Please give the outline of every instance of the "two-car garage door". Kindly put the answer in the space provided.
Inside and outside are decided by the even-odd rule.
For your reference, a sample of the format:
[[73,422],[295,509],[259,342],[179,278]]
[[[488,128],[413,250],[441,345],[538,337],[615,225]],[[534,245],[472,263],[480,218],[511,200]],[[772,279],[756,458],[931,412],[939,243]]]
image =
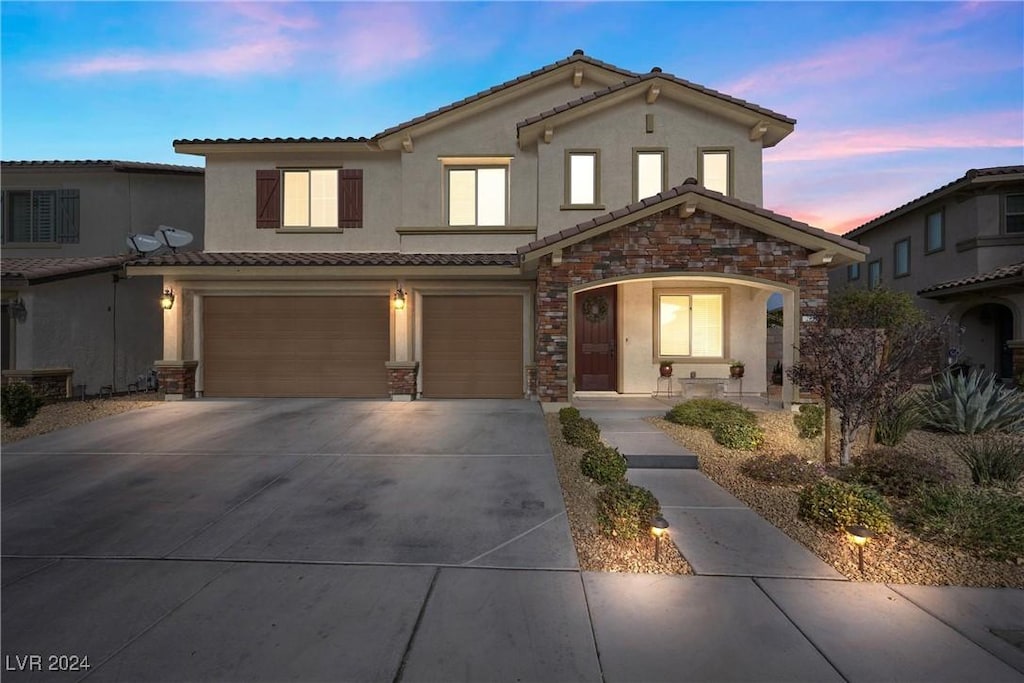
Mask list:
[[[390,356],[390,313],[388,296],[208,296],[203,298],[203,391],[209,397],[385,397],[389,394],[385,364]],[[523,296],[422,296],[422,389],[424,397],[447,398],[523,398]]]
[[386,296],[306,297],[284,296],[210,296],[203,299],[203,386],[205,395],[213,397],[384,397],[389,394],[385,364],[389,358],[389,301]]

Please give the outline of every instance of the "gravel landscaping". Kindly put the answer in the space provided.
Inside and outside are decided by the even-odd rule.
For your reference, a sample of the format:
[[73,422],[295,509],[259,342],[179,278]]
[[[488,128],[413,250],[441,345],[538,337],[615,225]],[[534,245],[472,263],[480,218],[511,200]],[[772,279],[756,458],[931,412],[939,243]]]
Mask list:
[[151,393],[100,399],[70,400],[44,405],[37,414],[27,425],[20,427],[9,427],[4,425],[0,431],[0,442],[11,443],[35,436],[71,427],[132,410],[146,408],[163,402],[162,396],[156,393]]
[[[842,532],[830,532],[797,517],[799,486],[772,485],[750,478],[739,470],[744,460],[772,455],[794,454],[805,460],[822,463],[823,437],[805,440],[798,438],[790,412],[758,412],[758,422],[765,432],[765,443],[754,453],[729,450],[716,443],[708,430],[678,425],[659,418],[649,420],[674,439],[699,455],[701,471],[791,537],[804,545],[851,580],[874,582],[1024,588],[1024,558],[1001,561],[979,558],[969,552],[923,540],[899,525],[892,533],[872,540],[865,548],[865,569],[863,574],[858,570],[856,550]],[[951,471],[958,482],[970,483],[968,469],[950,450],[947,435],[914,431],[899,448],[928,454]],[[837,452],[837,439],[832,456]]]
[[671,537],[662,541],[660,563],[653,560],[654,542],[649,536],[633,542],[606,536],[600,532],[597,522],[595,498],[601,487],[582,474],[579,463],[584,450],[570,445],[563,440],[558,414],[547,414],[545,419],[566,507],[571,531],[581,569],[588,571],[624,572],[658,574],[693,574],[692,569],[671,541]]

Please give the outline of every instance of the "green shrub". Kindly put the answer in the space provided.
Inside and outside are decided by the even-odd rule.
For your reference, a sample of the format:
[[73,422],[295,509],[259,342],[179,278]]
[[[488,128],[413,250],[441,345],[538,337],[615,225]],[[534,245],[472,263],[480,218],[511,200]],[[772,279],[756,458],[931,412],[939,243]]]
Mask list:
[[37,395],[29,384],[22,382],[15,382],[4,385],[0,391],[0,407],[5,423],[11,427],[18,427],[26,425],[37,414],[39,409],[44,403],[43,399]]
[[764,442],[764,431],[755,424],[750,424],[743,421],[729,418],[716,424],[712,430],[713,439],[721,445],[734,450],[755,450]]
[[666,415],[664,419],[682,425],[711,429],[717,424],[730,417],[737,421],[745,422],[749,424],[757,424],[756,415],[747,409],[728,401],[720,399],[692,399],[674,406]]
[[933,458],[914,452],[905,452],[885,447],[877,447],[853,458],[846,476],[851,481],[871,487],[885,495],[904,498],[910,496],[920,485],[936,485],[952,481],[953,475],[942,463]]
[[973,482],[977,485],[999,485],[1013,488],[1024,476],[1024,438],[1012,435],[987,434],[983,436],[967,437],[957,441],[952,445],[953,451],[969,468]]
[[634,539],[648,532],[650,528],[650,519],[662,511],[656,497],[647,489],[621,480],[606,487],[597,495],[597,515],[599,527],[605,534],[625,539]]
[[875,438],[876,442],[892,447],[899,445],[911,431],[922,426],[924,419],[921,409],[921,399],[916,393],[907,393],[900,396],[893,401],[886,403],[878,415]]
[[824,409],[820,406],[816,404],[804,404],[799,407],[799,412],[793,415],[793,421],[798,431],[800,438],[807,439],[815,438],[823,434],[824,416]]
[[937,430],[970,435],[992,431],[1016,432],[1024,430],[1024,393],[1015,389],[1003,387],[1001,382],[995,375],[972,367],[966,374],[959,374],[948,370],[937,377],[923,395],[920,405],[925,425]]
[[571,445],[583,448],[588,448],[600,444],[600,430],[597,424],[592,420],[588,418],[581,418],[579,419],[570,421],[563,424],[562,429],[563,438]]
[[617,449],[603,445],[596,445],[587,450],[581,458],[581,470],[584,475],[592,479],[599,484],[606,485],[623,480],[627,469],[626,461]]
[[571,406],[560,409],[558,413],[559,420],[562,425],[572,421],[582,419],[582,416],[580,412],[577,408]]
[[877,491],[865,486],[828,478],[824,478],[801,489],[799,497],[799,516],[823,527],[841,529],[849,525],[860,524],[877,533],[888,532],[893,526],[890,510],[884,499]]
[[919,490],[907,511],[907,523],[924,537],[970,549],[983,556],[999,560],[1013,560],[1024,556],[1024,498],[1002,490],[945,485],[937,487],[924,487]]
[[781,456],[761,456],[748,459],[740,465],[740,470],[748,477],[771,484],[788,485],[808,484],[818,480],[823,476],[823,470],[820,465],[812,461],[805,460],[794,454],[788,454]]

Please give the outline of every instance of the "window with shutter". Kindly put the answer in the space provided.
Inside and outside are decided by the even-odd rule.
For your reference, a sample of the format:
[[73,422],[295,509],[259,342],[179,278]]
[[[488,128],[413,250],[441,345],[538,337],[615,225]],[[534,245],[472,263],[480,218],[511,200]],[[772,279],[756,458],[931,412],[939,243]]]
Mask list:
[[720,359],[725,357],[725,295],[721,293],[687,293],[662,291],[656,293],[657,335],[654,355],[659,358],[697,358]]
[[76,243],[79,239],[78,190],[11,190],[3,193],[2,230],[4,241],[12,243]]
[[257,229],[277,228],[281,227],[281,202],[280,193],[281,175],[279,171],[275,170],[256,170],[256,224]]
[[308,229],[359,228],[363,227],[363,173],[361,169],[288,169],[280,171],[257,171],[257,228]]
[[341,169],[338,173],[338,228],[363,228],[363,171],[359,169]]

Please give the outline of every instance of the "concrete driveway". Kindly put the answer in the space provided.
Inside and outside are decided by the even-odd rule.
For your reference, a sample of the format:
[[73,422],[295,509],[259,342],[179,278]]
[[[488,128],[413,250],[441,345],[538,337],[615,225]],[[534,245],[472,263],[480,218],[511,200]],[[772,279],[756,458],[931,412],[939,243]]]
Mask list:
[[[445,661],[480,672],[516,671],[532,680],[593,678],[599,668],[564,507],[539,406],[525,401],[426,401],[410,403],[325,400],[206,400],[157,406],[6,446],[2,461],[3,636],[4,680],[189,680],[384,680],[446,677]],[[537,654],[535,659],[474,654],[489,635],[479,626],[498,616],[538,640],[520,644]],[[47,671],[47,655],[88,657],[90,668],[72,672]],[[548,625],[534,624],[530,604],[561,615]],[[431,642],[414,648],[413,635],[423,624]]]

